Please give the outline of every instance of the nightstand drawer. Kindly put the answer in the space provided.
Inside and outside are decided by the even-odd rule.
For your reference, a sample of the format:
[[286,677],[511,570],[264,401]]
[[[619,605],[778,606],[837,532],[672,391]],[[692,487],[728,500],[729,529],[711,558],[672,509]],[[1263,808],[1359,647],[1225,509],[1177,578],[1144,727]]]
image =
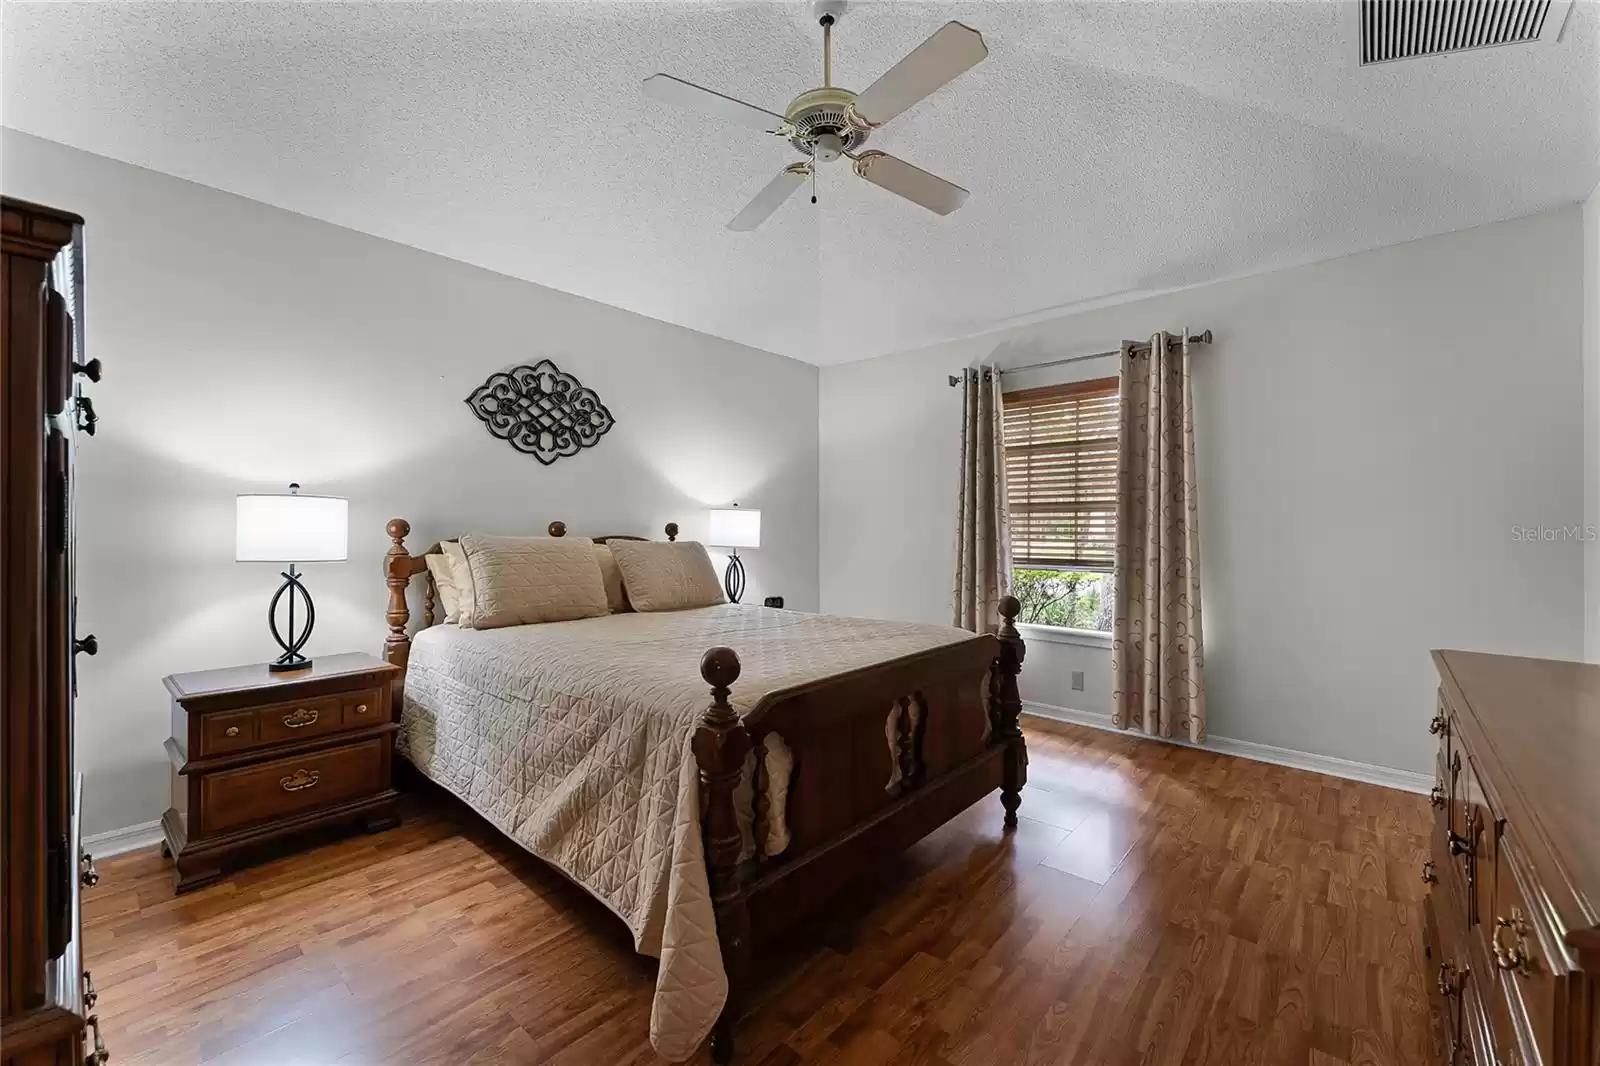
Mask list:
[[390,738],[384,736],[356,744],[202,776],[200,783],[201,820],[210,834],[376,794],[387,787],[386,748]]
[[256,711],[242,711],[208,714],[201,719],[199,755],[217,755],[246,749],[258,744],[256,717]]
[[341,695],[330,696],[271,705],[257,710],[258,737],[262,744],[278,744],[294,742],[339,731],[345,728],[341,705]]
[[381,690],[375,689],[341,696],[342,725],[346,729],[358,729],[381,724],[387,720],[387,704],[382,700]]

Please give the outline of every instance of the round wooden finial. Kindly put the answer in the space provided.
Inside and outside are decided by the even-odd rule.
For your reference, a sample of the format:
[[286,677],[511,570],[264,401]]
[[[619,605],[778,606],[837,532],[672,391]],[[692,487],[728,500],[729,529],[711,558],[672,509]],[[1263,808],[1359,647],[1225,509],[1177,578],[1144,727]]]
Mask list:
[[669,541],[674,541],[679,532],[679,525],[675,522],[668,522],[665,527],[665,532]]
[[552,521],[547,528],[547,532],[550,537],[558,538],[566,536],[566,527],[564,522],[560,521]]
[[1013,621],[1020,612],[1021,604],[1017,597],[1010,595],[1006,595],[1000,599],[998,606],[1000,615],[1008,621]]
[[726,689],[740,676],[741,664],[737,653],[731,648],[719,646],[709,649],[703,656],[700,663],[700,672],[703,679],[715,688]]
[[405,519],[399,518],[392,518],[387,524],[387,531],[391,538],[399,541],[409,534],[411,528],[409,524]]

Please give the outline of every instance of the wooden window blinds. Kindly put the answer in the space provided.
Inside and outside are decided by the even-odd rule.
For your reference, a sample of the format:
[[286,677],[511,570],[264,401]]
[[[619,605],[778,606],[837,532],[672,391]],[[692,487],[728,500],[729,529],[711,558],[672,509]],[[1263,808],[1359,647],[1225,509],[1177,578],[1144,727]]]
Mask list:
[[1117,377],[1004,393],[1005,460],[1014,567],[1106,571],[1114,568],[1117,462],[1120,404]]

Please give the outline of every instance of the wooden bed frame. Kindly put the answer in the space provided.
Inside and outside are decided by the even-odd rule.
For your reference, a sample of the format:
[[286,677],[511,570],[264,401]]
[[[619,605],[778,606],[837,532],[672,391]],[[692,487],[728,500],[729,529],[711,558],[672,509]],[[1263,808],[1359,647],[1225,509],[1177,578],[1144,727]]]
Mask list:
[[[700,773],[705,857],[729,994],[710,1041],[714,1062],[727,1064],[733,1056],[733,1033],[749,983],[755,946],[776,936],[833,897],[876,858],[903,850],[995,790],[1001,790],[1005,830],[1014,829],[1027,767],[1017,680],[1026,650],[1014,624],[1019,601],[1009,596],[1002,599],[1000,633],[879,663],[768,696],[741,717],[727,700],[742,667],[735,649],[715,646],[704,653],[699,670],[712,695],[691,743]],[[404,670],[409,656],[407,588],[414,576],[425,575],[423,626],[434,625],[436,592],[423,555],[410,555],[404,543],[410,523],[397,517],[386,525],[392,543],[384,561],[389,597],[384,658]],[[778,856],[766,856],[765,736],[775,731],[787,742],[794,758],[786,811],[792,843]],[[734,796],[750,751],[754,750],[755,854],[743,863]],[[898,752],[889,751],[885,728],[890,713],[899,717]],[[404,675],[394,686],[397,721]],[[552,522],[548,534],[565,536],[565,524]],[[593,537],[597,543],[645,537]],[[676,540],[676,523],[665,526],[668,540]]]

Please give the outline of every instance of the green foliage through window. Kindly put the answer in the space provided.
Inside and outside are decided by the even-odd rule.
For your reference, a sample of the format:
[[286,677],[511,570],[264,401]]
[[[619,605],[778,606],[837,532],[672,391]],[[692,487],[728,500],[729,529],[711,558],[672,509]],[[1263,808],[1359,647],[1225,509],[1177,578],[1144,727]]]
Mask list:
[[1019,568],[1012,571],[1013,593],[1023,605],[1017,621],[1024,623],[1110,632],[1112,620],[1112,576],[1108,573]]

